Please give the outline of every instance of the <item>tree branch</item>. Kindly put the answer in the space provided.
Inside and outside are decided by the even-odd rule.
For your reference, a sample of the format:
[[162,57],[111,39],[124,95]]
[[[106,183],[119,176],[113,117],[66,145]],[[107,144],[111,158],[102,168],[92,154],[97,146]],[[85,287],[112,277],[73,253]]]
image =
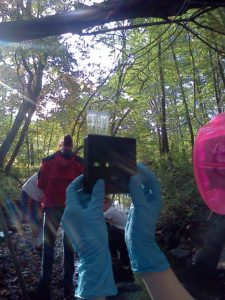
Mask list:
[[225,52],[213,46],[206,41],[198,34],[188,26],[184,24],[178,24],[183,27],[188,31],[190,32],[197,38],[210,48],[219,53],[224,55],[225,53]]
[[209,26],[205,25],[202,24],[194,20],[192,22],[198,26],[204,29],[206,29],[222,35],[225,35],[225,32],[220,31]]
[[114,28],[103,29],[95,31],[89,32],[83,32],[79,34],[82,36],[87,36],[100,34],[104,34],[110,32],[112,32],[122,30],[126,30],[138,28],[148,27],[161,25],[172,24],[176,24],[189,22],[193,21],[193,23],[195,19],[198,18],[203,14],[204,14],[209,11],[213,9],[212,8],[209,8],[195,12],[191,17],[186,18],[174,19],[169,19],[171,18],[161,21],[151,22],[134,24],[125,26],[118,26]]
[[225,7],[225,0],[211,0],[206,2],[201,1],[173,0],[168,1],[162,0],[109,0],[104,2],[83,8],[68,12],[45,17],[32,19],[27,21],[21,20],[13,22],[2,22],[0,25],[0,40],[9,41],[21,41],[69,33],[75,33],[80,34],[83,29],[105,24],[111,22],[139,18],[146,18],[150,17],[166,19],[172,16],[176,16],[184,14],[187,11],[194,8],[203,10],[207,7],[214,8]]

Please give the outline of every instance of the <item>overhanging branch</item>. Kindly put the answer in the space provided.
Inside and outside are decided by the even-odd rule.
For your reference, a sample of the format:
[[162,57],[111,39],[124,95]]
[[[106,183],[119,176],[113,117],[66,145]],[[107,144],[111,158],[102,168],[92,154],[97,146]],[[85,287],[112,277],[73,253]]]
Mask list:
[[[193,16],[187,18],[173,19],[168,19],[161,21],[151,22],[141,23],[124,26],[119,26],[112,28],[102,29],[89,32],[83,32],[79,34],[83,36],[88,36],[100,34],[105,34],[105,33],[117,31],[122,30],[126,30],[140,28],[155,26],[170,24],[178,24],[182,23],[195,22],[195,18],[196,19],[210,10],[212,9],[210,8],[204,10],[198,11],[192,15]],[[225,34],[223,33],[212,29],[214,28],[206,28],[221,34]],[[196,22],[199,26],[203,28],[203,25],[199,23]]]
[[137,18],[146,18],[151,17],[164,19],[164,20],[172,16],[176,16],[184,14],[187,10],[195,8],[198,9],[225,7],[225,0],[211,0],[206,2],[201,0],[196,1],[178,0],[172,0],[168,1],[162,0],[127,0],[123,1],[119,0],[109,0],[102,3],[84,7],[70,12],[24,21],[6,22],[0,23],[0,41],[17,42],[39,38],[41,38],[68,33],[74,33],[81,34],[82,30],[111,22]]
[[[155,26],[162,25],[170,24],[175,23],[179,23],[179,21],[168,20],[164,20],[164,21],[155,22],[141,23],[124,26],[119,26],[112,28],[98,30],[90,32],[83,32],[79,35],[86,36],[88,36],[100,34],[105,34],[105,33],[117,31],[122,30],[126,30],[139,28]],[[188,19],[182,19],[184,20],[180,20],[180,22],[186,22],[184,21]]]

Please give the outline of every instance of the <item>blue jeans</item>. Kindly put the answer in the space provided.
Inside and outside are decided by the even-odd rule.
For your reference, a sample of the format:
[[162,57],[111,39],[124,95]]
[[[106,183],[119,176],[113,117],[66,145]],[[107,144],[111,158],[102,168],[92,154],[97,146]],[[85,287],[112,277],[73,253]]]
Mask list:
[[[45,295],[49,295],[50,299],[50,287],[54,257],[54,251],[57,233],[59,228],[64,209],[60,207],[48,207],[44,209],[44,222],[43,226],[44,234],[44,241],[42,253],[42,267],[41,274],[37,289],[38,293]],[[74,250],[68,238],[64,232],[63,234],[64,261],[63,265],[64,269],[63,284],[65,293],[69,292],[73,290],[73,277],[75,269],[74,266]]]

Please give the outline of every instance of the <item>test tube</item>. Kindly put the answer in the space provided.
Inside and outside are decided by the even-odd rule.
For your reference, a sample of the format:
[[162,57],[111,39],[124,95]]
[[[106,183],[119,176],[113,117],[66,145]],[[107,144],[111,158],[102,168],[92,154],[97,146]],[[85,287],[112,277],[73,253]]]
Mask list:
[[108,135],[109,133],[109,113],[107,112],[99,112],[98,115],[98,134],[104,135]]
[[96,134],[97,126],[98,126],[97,123],[98,114],[97,112],[93,110],[89,110],[88,112],[87,110],[87,133],[90,134]]
[[87,113],[87,134],[94,134],[105,135],[109,135],[109,113],[105,111],[99,112],[92,110],[88,110]]

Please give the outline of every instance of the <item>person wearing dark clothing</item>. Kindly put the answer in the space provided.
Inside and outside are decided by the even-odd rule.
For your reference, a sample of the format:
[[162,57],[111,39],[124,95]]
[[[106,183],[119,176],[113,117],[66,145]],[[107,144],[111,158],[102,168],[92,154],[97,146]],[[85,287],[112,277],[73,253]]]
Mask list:
[[[61,143],[61,147],[59,151],[43,159],[38,176],[38,187],[43,190],[42,206],[44,213],[44,225],[43,223],[44,239],[42,257],[42,265],[41,274],[37,288],[36,294],[38,299],[51,299],[50,291],[50,287],[54,256],[54,250],[57,232],[60,225],[65,206],[66,189],[71,182],[77,177],[83,173],[83,160],[72,152],[73,143],[70,135],[66,135]],[[64,275],[63,279],[64,295],[67,299],[73,296],[74,255],[74,251],[66,234],[63,232],[64,264]]]
[[205,234],[203,247],[200,250],[193,263],[196,269],[201,270],[205,274],[215,274],[220,258],[225,242],[225,219],[223,215],[215,214],[217,213],[212,213],[209,221],[208,228]]
[[192,262],[184,272],[182,276],[184,281],[189,288],[192,292],[194,296],[199,297],[199,291],[204,290],[204,292],[206,287],[209,292],[211,288],[213,292],[216,290],[224,290],[224,270],[222,265],[219,265],[221,254],[223,254],[223,250],[225,243],[225,220],[224,216],[212,212],[210,217],[208,221],[208,225],[205,233],[204,234],[204,238],[202,246],[198,251],[196,251],[192,258]]
[[125,288],[129,289],[131,287],[126,283],[134,283],[134,276],[130,265],[130,261],[127,248],[125,241],[125,227],[127,220],[127,215],[123,212],[112,206],[111,205],[111,201],[108,196],[105,196],[103,206],[104,215],[108,231],[108,235],[109,247],[112,259],[112,264],[114,277],[117,287]]
[[134,277],[133,273],[131,269],[129,257],[126,244],[125,241],[125,231],[117,228],[116,227],[111,225],[107,222],[106,221],[107,229],[108,229],[109,247],[112,259],[112,264],[115,283],[118,285],[116,286],[122,290],[128,289],[129,291],[130,287],[127,283],[133,283],[134,281]]

